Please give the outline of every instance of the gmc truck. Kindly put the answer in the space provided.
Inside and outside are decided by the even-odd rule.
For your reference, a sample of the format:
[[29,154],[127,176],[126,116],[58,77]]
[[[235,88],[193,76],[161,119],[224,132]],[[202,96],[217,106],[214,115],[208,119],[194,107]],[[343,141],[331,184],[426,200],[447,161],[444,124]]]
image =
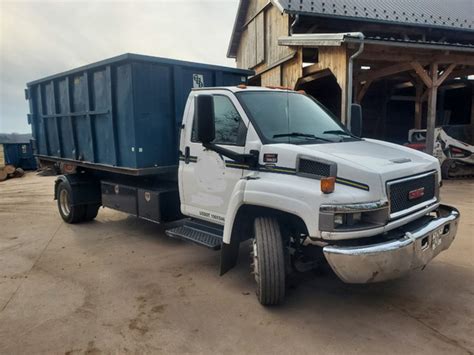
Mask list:
[[236,265],[241,243],[250,243],[251,267],[255,278],[257,299],[264,305],[280,304],[284,299],[286,278],[293,272],[308,270],[326,261],[340,279],[347,283],[368,283],[390,280],[424,267],[438,254],[449,247],[455,237],[460,215],[456,208],[441,204],[439,196],[441,183],[440,166],[436,158],[403,146],[360,137],[361,116],[359,107],[354,106],[351,131],[314,99],[304,93],[286,89],[245,86],[248,71],[127,54],[28,84],[27,94],[37,156],[42,164],[58,164],[65,174],[56,179],[54,194],[61,217],[67,224],[94,220],[101,206],[126,212],[148,221],[165,224],[167,235],[221,251],[220,273],[224,274]]

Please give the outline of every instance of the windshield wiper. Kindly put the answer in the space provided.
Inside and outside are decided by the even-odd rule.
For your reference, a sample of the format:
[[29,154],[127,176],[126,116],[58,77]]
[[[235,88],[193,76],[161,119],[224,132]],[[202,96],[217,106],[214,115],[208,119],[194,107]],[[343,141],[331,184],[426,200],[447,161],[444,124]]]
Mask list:
[[329,142],[335,142],[332,140],[321,137],[316,136],[312,134],[308,134],[297,132],[293,132],[289,133],[279,134],[273,135],[273,138],[292,137],[301,137],[315,139],[324,141]]
[[360,138],[346,131],[340,130],[327,130],[329,131],[324,131],[323,134],[331,134],[341,136],[341,135],[348,136],[354,138],[360,139]]

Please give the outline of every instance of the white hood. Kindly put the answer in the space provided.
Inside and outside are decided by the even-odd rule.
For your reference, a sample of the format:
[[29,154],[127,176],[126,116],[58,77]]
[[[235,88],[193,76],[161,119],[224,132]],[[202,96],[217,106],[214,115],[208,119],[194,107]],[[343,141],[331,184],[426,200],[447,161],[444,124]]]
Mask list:
[[438,160],[431,156],[407,147],[386,142],[369,139],[365,139],[360,141],[316,144],[309,145],[277,144],[264,145],[261,153],[278,153],[278,165],[283,167],[296,168],[296,161],[298,156],[304,156],[317,158],[337,163],[337,174],[339,178],[351,180],[370,186],[370,192],[375,194],[371,197],[378,196],[385,191],[385,182],[391,180],[419,174],[432,170],[440,171]]
[[385,142],[370,139],[366,139],[361,141],[327,144],[308,145],[303,147],[311,150],[324,153],[329,160],[331,156],[344,160],[351,164],[355,164],[370,171],[379,173],[388,179],[421,173],[430,170],[436,169],[438,165],[438,160],[430,155],[402,146]]

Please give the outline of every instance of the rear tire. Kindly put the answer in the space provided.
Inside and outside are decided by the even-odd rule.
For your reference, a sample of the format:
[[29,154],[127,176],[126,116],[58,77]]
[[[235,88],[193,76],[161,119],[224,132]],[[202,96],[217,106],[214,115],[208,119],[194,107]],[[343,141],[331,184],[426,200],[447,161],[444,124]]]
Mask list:
[[261,305],[276,305],[283,302],[285,295],[285,280],[286,276],[285,269],[285,261],[282,236],[278,222],[275,217],[257,217],[254,223],[254,234],[255,238],[252,245],[253,269],[257,286],[257,296]]
[[57,197],[58,209],[60,214],[62,218],[66,223],[73,224],[81,222],[85,220],[86,206],[84,205],[74,205],[73,200],[73,195],[71,187],[67,182],[63,181],[59,183],[57,190]]
[[96,218],[99,209],[101,205],[99,204],[89,204],[84,206],[85,208],[84,222],[85,221],[91,221]]

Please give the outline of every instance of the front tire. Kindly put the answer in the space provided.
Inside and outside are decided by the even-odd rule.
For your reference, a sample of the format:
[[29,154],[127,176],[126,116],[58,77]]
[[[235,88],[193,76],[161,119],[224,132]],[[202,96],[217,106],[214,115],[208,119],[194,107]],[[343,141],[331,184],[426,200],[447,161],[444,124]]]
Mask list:
[[67,223],[72,224],[81,222],[85,219],[86,206],[82,205],[75,205],[73,202],[73,195],[71,187],[67,182],[63,181],[59,183],[57,190],[57,197],[58,209],[61,216],[63,220]]
[[253,265],[253,269],[257,286],[257,297],[262,305],[276,305],[283,302],[285,295],[285,280],[286,276],[285,269],[285,261],[283,243],[280,227],[275,217],[257,217],[254,223],[254,236],[252,248]]

